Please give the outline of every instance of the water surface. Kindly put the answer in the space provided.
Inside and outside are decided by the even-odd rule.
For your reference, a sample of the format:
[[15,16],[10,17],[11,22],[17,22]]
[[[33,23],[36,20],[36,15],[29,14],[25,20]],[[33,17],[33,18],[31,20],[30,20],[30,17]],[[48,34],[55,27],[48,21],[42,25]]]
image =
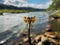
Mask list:
[[[1,16],[0,17],[0,43],[1,43],[7,40],[11,37],[12,37],[12,35],[18,32],[25,31],[27,31],[28,28],[26,27],[28,27],[27,24],[24,23],[24,16],[29,17],[31,17],[36,16],[36,20],[34,24],[32,24],[31,28],[31,32],[33,32],[34,34],[34,32],[38,33],[38,32],[41,33],[41,32],[45,27],[48,23],[49,21],[49,14],[48,16],[47,12],[32,12],[28,13],[23,13],[17,14],[5,13]],[[37,31],[37,32],[36,32],[36,31]]]

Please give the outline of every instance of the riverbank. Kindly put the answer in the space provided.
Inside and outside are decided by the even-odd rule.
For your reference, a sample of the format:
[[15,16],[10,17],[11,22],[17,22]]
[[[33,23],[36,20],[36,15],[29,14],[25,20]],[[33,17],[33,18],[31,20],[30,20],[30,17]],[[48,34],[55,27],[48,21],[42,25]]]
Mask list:
[[4,13],[23,13],[34,12],[39,12],[35,10],[0,10],[0,15],[2,15]]
[[[50,27],[50,25],[47,25],[46,27],[47,29],[45,29],[45,33],[36,35],[37,34],[31,33],[31,36],[30,34],[32,45],[47,45],[45,44],[50,45],[50,44],[53,45],[60,45],[60,44],[58,44],[60,39],[59,38],[57,34],[56,36],[56,33],[52,30],[46,30],[49,29]],[[29,41],[28,37],[28,33],[27,32],[23,32],[18,34],[14,37],[14,35],[12,39],[11,37],[6,43],[3,44],[6,45],[29,45],[28,39]],[[47,27],[48,27],[49,28],[47,28]]]
[[51,15],[50,17],[53,17],[55,19],[52,21],[50,21],[51,26],[52,24],[52,28],[56,33],[57,31],[58,36],[60,33],[60,2],[59,4],[60,0],[53,0],[53,2],[47,10],[49,11],[53,10],[52,11],[56,10],[57,12]]
[[28,10],[0,10],[0,15],[2,15],[4,13],[22,13],[31,12]]
[[60,16],[60,9],[57,10],[58,12],[50,16],[55,17],[59,18]]

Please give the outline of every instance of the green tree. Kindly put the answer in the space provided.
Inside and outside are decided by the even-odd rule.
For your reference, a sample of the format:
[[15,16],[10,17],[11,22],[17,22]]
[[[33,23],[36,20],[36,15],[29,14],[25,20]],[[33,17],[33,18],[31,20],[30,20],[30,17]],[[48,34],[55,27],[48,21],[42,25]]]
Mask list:
[[60,0],[53,0],[53,2],[48,9],[51,10],[56,10],[60,8]]

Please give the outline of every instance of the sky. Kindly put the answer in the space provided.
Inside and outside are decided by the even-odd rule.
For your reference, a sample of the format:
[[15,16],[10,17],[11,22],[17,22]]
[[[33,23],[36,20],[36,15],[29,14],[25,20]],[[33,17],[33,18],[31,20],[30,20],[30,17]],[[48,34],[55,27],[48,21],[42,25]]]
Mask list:
[[31,7],[35,8],[44,9],[48,8],[52,3],[54,1],[50,0],[0,0],[0,4],[13,5],[13,6],[22,7]]

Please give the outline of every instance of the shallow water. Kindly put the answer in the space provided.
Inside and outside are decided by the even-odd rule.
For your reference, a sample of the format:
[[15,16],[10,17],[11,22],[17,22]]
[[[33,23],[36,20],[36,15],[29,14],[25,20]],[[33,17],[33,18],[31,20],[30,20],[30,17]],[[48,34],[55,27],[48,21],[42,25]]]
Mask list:
[[[36,16],[36,20],[34,24],[33,23],[31,28],[31,32],[36,32],[37,31],[37,34],[40,31],[41,32],[45,27],[48,23],[49,22],[49,15],[47,14],[47,12],[30,12],[30,13],[11,14],[11,13],[4,13],[2,16],[0,16],[0,41],[5,41],[5,40],[8,40],[10,37],[12,37],[13,34],[17,33],[17,32],[27,31],[28,28],[27,28],[28,27],[27,24],[24,23],[24,16],[26,16],[26,17],[33,17],[33,16]],[[8,33],[10,33],[8,34]],[[1,37],[1,36],[3,36]],[[4,37],[2,38],[2,37]],[[1,43],[1,42],[0,42]]]

